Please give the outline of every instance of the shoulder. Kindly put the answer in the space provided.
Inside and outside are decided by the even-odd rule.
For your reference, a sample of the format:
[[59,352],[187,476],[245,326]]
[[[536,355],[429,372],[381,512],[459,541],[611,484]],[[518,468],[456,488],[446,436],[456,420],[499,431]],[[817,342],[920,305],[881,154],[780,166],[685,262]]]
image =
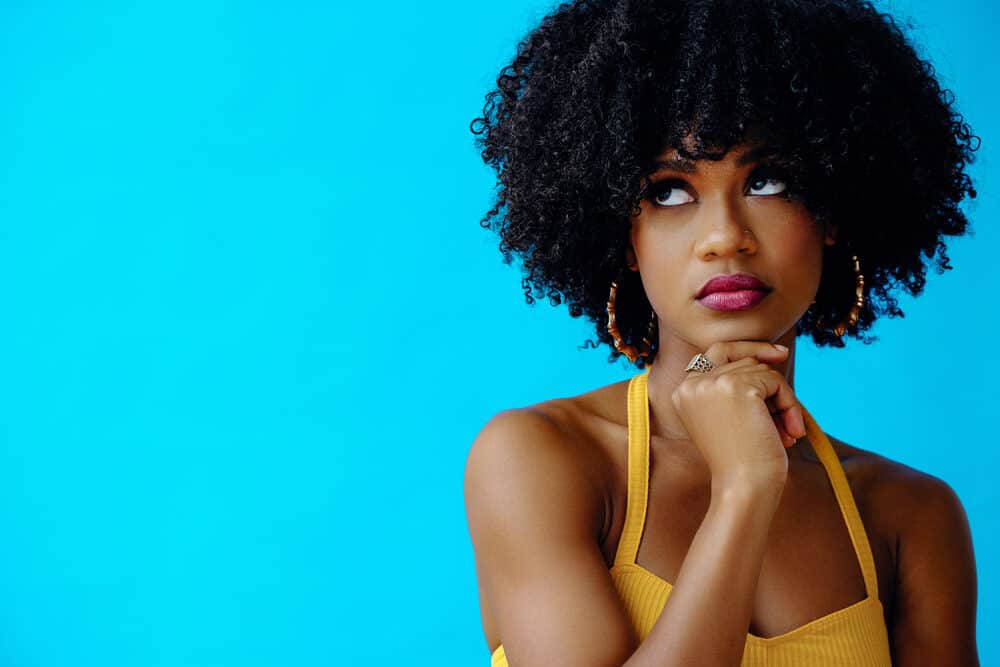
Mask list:
[[482,519],[491,524],[513,520],[511,513],[522,513],[524,518],[537,517],[540,521],[539,505],[559,513],[561,520],[579,523],[598,540],[604,528],[606,512],[605,494],[607,474],[603,454],[581,427],[577,404],[574,399],[555,399],[529,406],[504,410],[493,416],[482,428],[471,445],[465,465],[464,490],[470,525]]
[[955,490],[943,479],[872,451],[851,445],[828,435],[829,439],[857,496],[858,502],[883,526],[891,529],[895,539],[925,524],[931,513],[943,513],[954,518],[964,517],[964,508]]
[[967,513],[957,492],[948,482],[936,476],[875,453],[841,443],[834,444],[844,463],[845,472],[853,468],[853,476],[864,491],[860,495],[870,514],[892,541],[895,570],[894,593],[889,623],[895,664],[978,664],[975,634],[976,627],[977,579],[974,551]]
[[[471,445],[465,469],[464,490],[468,526],[474,553],[484,631],[491,652],[502,643],[509,660],[533,656],[538,664],[579,663],[587,659],[618,665],[634,650],[628,618],[615,589],[600,544],[606,510],[603,486],[606,475],[592,441],[582,434],[575,402],[562,400],[502,411],[489,419]],[[546,632],[538,633],[543,620]]]
[[942,513],[953,518],[964,518],[964,508],[956,492],[948,482],[936,476],[874,452],[850,445],[830,437],[847,474],[862,492],[862,500],[885,519],[885,523],[894,526],[897,537],[921,527],[933,513]]

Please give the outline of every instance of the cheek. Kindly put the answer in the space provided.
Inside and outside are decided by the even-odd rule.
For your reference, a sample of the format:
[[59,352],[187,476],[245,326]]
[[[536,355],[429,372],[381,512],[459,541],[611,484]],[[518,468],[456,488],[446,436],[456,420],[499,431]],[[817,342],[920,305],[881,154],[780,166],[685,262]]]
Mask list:
[[789,225],[786,229],[786,233],[780,235],[772,241],[775,251],[786,257],[801,258],[793,264],[805,267],[812,265],[816,262],[807,260],[821,260],[823,244],[821,236],[804,226]]
[[648,295],[651,299],[656,298],[655,293],[667,287],[685,286],[685,270],[689,270],[691,265],[690,250],[683,237],[670,231],[663,225],[648,224],[634,226],[631,238],[636,255],[641,267],[640,276]]
[[682,236],[668,232],[662,227],[652,225],[633,233],[632,237],[641,269],[639,276],[646,297],[655,311],[668,320],[672,320],[677,312],[689,307],[697,287],[696,281],[698,275],[691,275],[692,265],[690,250]]
[[799,290],[812,295],[818,287],[823,268],[823,231],[809,218],[790,219],[776,230],[776,234],[769,239],[769,247],[773,252],[774,266],[781,267],[781,272],[774,277],[784,283],[786,289]]
[[649,210],[650,205],[645,200],[642,204],[642,213],[632,219],[631,230],[631,240],[632,246],[644,267],[649,266],[651,271],[654,266],[676,266],[676,257],[683,254],[685,247],[690,243],[685,241],[683,225],[677,224],[671,225],[669,220],[663,217],[657,218],[656,213]]

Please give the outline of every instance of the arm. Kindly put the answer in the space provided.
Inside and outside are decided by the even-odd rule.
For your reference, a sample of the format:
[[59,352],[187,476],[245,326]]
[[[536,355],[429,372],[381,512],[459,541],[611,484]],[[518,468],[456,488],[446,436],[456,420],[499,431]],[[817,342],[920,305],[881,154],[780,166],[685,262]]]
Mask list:
[[711,503],[705,517],[693,540],[662,613],[636,655],[641,665],[691,665],[727,667],[740,664],[752,613],[753,602],[772,518],[780,499],[782,487],[745,480],[738,480],[727,484],[713,483]]
[[500,413],[484,427],[469,452],[464,483],[467,516],[484,598],[494,613],[511,667],[566,665],[589,666],[667,667],[671,665],[739,665],[769,526],[780,493],[749,481],[713,486],[713,501],[690,549],[661,618],[640,647],[598,545],[604,517],[600,482],[589,474],[571,438],[541,414],[522,410]]
[[894,664],[898,667],[979,666],[976,638],[977,575],[969,524],[960,499],[947,483],[930,475],[922,474],[910,478],[896,495],[896,506],[908,510],[899,534],[896,594],[890,631]]
[[575,667],[621,665],[634,650],[635,638],[599,547],[604,511],[602,491],[587,470],[580,452],[559,428],[544,415],[527,410],[506,410],[487,422],[471,447],[465,469],[464,490],[468,524],[484,603],[492,610],[511,667],[571,665]]

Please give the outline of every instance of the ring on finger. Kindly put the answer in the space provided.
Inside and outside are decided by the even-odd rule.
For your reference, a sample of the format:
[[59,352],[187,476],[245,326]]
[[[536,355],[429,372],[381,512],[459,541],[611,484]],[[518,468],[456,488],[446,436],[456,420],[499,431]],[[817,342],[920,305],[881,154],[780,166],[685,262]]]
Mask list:
[[690,361],[685,370],[685,372],[694,372],[705,373],[711,371],[715,366],[708,357],[701,353],[697,353]]

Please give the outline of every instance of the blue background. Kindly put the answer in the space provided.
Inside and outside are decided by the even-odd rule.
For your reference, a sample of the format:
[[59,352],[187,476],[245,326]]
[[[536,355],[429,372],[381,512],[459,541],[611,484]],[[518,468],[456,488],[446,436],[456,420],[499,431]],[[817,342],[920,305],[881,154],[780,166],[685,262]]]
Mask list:
[[[503,266],[495,239],[477,224],[490,202],[494,177],[479,161],[467,126],[515,44],[549,9],[547,2],[408,3],[70,2],[5,3],[1,9],[0,200],[0,664],[18,666],[487,665],[461,487],[465,456],[477,431],[498,410],[580,392],[633,375],[631,366],[607,364],[607,350],[578,350],[592,331],[544,301],[525,306],[517,266]],[[979,570],[979,642],[983,664],[1000,664],[1000,590],[995,433],[996,312],[989,266],[996,266],[997,67],[991,39],[1000,26],[988,2],[911,0],[883,6],[917,21],[916,37],[983,143],[972,172],[982,197],[968,209],[976,236],[949,241],[954,272],[933,273],[920,299],[900,298],[907,317],[877,324],[878,344],[820,351],[799,340],[796,392],[829,433],[945,479],[961,495],[971,520]]]

